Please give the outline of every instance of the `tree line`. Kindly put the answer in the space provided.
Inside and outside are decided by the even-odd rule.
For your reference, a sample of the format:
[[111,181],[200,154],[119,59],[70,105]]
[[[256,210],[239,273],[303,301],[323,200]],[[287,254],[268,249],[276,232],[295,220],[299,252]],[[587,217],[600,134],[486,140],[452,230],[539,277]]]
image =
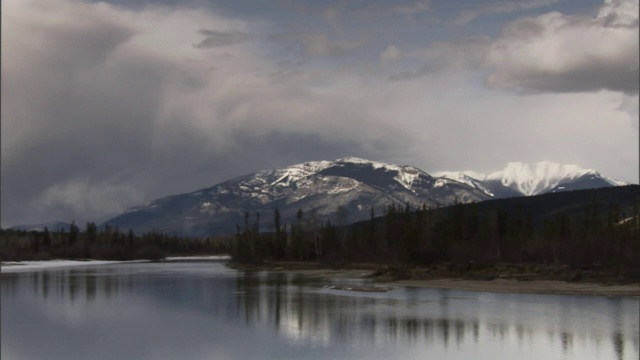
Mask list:
[[226,237],[194,239],[165,234],[159,231],[152,231],[137,236],[132,230],[125,232],[120,231],[118,227],[104,226],[99,230],[95,223],[88,222],[83,232],[73,221],[68,230],[62,229],[51,231],[46,227],[41,231],[35,231],[0,229],[0,260],[6,261],[65,259],[86,259],[119,260],[148,259],[156,260],[172,255],[190,255],[224,253],[228,253],[230,239]]
[[[477,204],[457,204],[444,208],[435,208],[388,205],[377,218],[373,208],[369,220],[347,226],[337,226],[329,220],[322,221],[299,210],[293,224],[282,224],[278,208],[274,210],[269,232],[260,231],[260,214],[245,213],[244,224],[238,227],[231,250],[233,259],[239,262],[256,263],[285,260],[294,261],[316,261],[329,264],[366,263],[415,265],[426,266],[443,262],[466,264],[471,262],[488,264],[509,263],[561,264],[576,267],[637,268],[640,263],[640,214],[638,200],[631,206],[622,206],[616,203],[601,204],[595,198],[578,212],[563,211],[561,207],[540,219],[523,205],[508,210],[499,206],[488,207]],[[339,208],[338,214],[346,212],[345,208]]]
[[83,231],[74,223],[67,229],[32,231],[0,229],[0,261],[63,259],[103,259],[107,260],[160,259],[166,256],[230,253],[236,262],[261,264],[276,261],[309,261],[338,265],[357,263],[428,266],[443,262],[465,264],[525,263],[567,265],[581,268],[638,269],[640,262],[640,198],[637,186],[596,192],[574,192],[522,199],[509,199],[436,208],[389,205],[378,213],[372,208],[368,220],[347,226],[348,210],[340,206],[334,219],[323,219],[314,212],[298,210],[295,219],[286,224],[282,219],[278,208],[267,216],[246,212],[234,235],[203,238],[186,238],[154,231],[138,235],[131,230],[123,232],[116,227],[95,225],[89,221]]

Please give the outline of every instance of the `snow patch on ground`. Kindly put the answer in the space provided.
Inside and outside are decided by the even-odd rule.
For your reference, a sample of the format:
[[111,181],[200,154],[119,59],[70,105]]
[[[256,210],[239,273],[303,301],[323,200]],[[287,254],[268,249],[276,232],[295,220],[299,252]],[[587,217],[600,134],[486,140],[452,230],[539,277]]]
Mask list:
[[189,260],[187,261],[195,260],[199,261],[204,260],[229,260],[232,258],[228,255],[213,255],[211,256],[183,256],[167,257],[166,256],[165,261],[178,261]]
[[328,191],[327,190],[327,194],[332,195],[340,194],[341,193],[345,193],[353,190],[357,187],[357,183],[356,185],[347,188],[343,188],[337,187]]
[[119,261],[91,260],[86,261],[76,260],[52,260],[48,261],[30,261],[8,262],[3,262],[1,268],[1,273],[9,273],[25,271],[47,269],[69,267],[71,267],[101,265],[118,263],[133,262],[145,262],[149,260]]

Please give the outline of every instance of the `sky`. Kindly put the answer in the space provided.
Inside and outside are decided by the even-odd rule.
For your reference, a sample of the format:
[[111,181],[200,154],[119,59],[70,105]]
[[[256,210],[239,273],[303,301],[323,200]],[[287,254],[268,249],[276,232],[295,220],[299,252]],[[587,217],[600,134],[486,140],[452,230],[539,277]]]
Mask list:
[[596,169],[606,176],[638,184],[638,109],[639,57],[638,0],[374,0],[269,0],[156,0],[3,0],[1,52],[1,227],[50,221],[102,222],[128,208],[164,196],[198,190],[243,174],[313,160],[329,160],[349,156],[415,166],[427,172],[469,170],[485,173],[503,169],[508,162],[550,161]]

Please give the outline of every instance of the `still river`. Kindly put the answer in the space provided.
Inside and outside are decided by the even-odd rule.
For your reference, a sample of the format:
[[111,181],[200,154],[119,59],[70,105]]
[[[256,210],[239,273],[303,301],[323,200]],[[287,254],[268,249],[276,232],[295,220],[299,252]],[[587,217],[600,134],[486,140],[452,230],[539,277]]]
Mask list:
[[631,297],[501,294],[465,291],[398,287],[386,292],[360,292],[331,289],[329,285],[358,285],[367,281],[352,279],[325,279],[294,274],[238,271],[226,268],[221,260],[115,264],[6,272],[0,274],[1,320],[1,358],[8,360],[94,360],[285,359],[389,359],[396,360],[429,359],[639,359],[639,320],[640,298]]

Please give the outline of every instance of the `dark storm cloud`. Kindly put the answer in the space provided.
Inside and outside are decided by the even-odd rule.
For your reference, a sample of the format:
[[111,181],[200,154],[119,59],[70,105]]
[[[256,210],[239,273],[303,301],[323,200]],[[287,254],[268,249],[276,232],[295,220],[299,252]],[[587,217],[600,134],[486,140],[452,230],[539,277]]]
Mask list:
[[[175,40],[162,33],[161,21],[175,21],[174,33],[191,25],[193,14],[153,12],[138,13],[124,11],[99,4],[90,5],[75,3],[57,14],[67,22],[40,22],[29,13],[35,3],[11,4],[16,16],[5,24],[15,35],[3,41],[2,152],[2,226],[53,219],[84,221],[98,221],[152,198],[208,186],[241,174],[307,160],[354,155],[365,157],[377,156],[387,148],[384,140],[350,139],[360,130],[339,119],[346,117],[356,122],[364,116],[354,112],[346,97],[332,96],[327,100],[341,105],[329,106],[293,81],[264,82],[254,69],[261,56],[253,51],[215,53],[223,45],[246,41],[249,33],[201,31],[207,37],[199,46],[211,48],[211,52],[196,51],[185,61],[175,61],[184,55],[172,49],[184,43],[182,35],[175,35]],[[204,16],[200,23],[215,22],[217,18]],[[199,31],[182,31],[196,39]],[[87,17],[86,21],[73,22],[81,15]],[[62,1],[54,0],[47,4],[59,5]]]
[[[11,104],[13,91],[3,91],[3,97],[7,95],[6,114],[21,113],[16,127],[30,127],[29,133],[16,139],[3,136],[3,144],[17,142],[14,146],[3,150],[2,175],[3,217],[33,215],[51,210],[49,202],[63,199],[40,198],[49,191],[57,189],[56,184],[75,184],[96,183],[118,188],[122,186],[123,177],[143,167],[152,158],[153,124],[161,99],[163,66],[150,61],[130,59],[130,63],[109,74],[107,78],[100,76],[82,81],[72,80],[86,75],[74,69],[57,69],[58,75],[47,81],[56,81],[40,87],[42,76],[14,73],[3,77],[8,88],[14,83],[29,84],[28,89],[21,89],[30,95]],[[81,210],[89,217],[97,215],[102,211],[114,211],[114,203],[90,204],[83,200],[80,204],[64,204],[76,211]],[[98,192],[99,188],[91,189],[83,186],[77,190],[78,195],[87,199],[97,196],[96,202],[103,201],[104,197],[119,196],[124,200],[131,195],[131,190],[122,195]],[[74,213],[60,210],[65,221]],[[43,58],[42,68],[47,69],[47,58]],[[68,192],[74,192],[73,188],[68,188]],[[5,128],[12,126],[5,123]]]

